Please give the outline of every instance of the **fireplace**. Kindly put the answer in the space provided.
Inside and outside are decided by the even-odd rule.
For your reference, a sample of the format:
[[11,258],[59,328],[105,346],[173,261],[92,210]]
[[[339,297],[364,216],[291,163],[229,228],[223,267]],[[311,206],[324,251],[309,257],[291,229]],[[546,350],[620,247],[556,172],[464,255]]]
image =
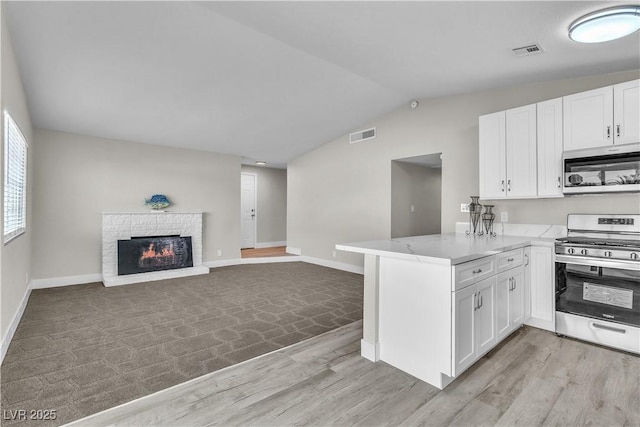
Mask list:
[[[207,274],[210,269],[202,263],[203,247],[203,212],[159,212],[153,212],[103,213],[102,228],[102,270],[103,282],[105,286],[114,286]],[[138,244],[148,251],[151,240],[145,243],[133,242],[139,238],[153,239],[158,238],[176,238],[180,236],[190,236],[190,240],[185,243],[189,245],[189,262],[184,263],[190,267],[175,267],[176,263],[170,256],[156,257],[154,261],[144,261],[140,263],[139,259],[143,252],[134,252],[135,258],[130,261],[135,269],[146,268],[140,273],[123,274],[118,270],[127,271],[121,269],[119,259],[120,245],[119,241],[126,241],[132,244]],[[149,252],[148,256],[157,253],[163,254],[163,244],[155,243],[153,249],[153,253]],[[165,268],[170,264],[175,265],[168,269],[157,270],[156,266]],[[174,254],[177,247],[181,250],[182,246],[173,245]],[[168,255],[166,250],[163,255]],[[148,268],[154,266],[153,270]]]
[[154,236],[134,237],[124,240],[118,240],[118,276],[186,268],[193,267],[193,261],[191,237],[182,237],[178,235],[171,235],[167,236]]

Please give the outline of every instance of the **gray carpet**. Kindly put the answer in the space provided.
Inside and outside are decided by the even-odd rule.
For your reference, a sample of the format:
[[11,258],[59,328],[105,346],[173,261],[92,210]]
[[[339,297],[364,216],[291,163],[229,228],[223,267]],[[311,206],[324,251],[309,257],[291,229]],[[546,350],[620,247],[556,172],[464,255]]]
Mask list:
[[[1,368],[2,425],[59,425],[303,340],[362,318],[363,276],[300,262],[232,266],[213,269],[210,275],[106,288],[99,283],[33,291],[24,314]],[[18,410],[43,410],[56,410],[55,421],[17,421],[8,419]]]

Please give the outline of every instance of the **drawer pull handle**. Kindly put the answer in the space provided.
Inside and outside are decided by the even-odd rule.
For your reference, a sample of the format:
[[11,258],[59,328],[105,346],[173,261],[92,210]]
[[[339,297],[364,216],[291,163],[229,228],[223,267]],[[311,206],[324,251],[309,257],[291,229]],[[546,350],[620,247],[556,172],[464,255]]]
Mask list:
[[509,262],[513,262],[514,260],[514,258],[508,258],[507,261]]
[[472,274],[477,274],[482,272],[482,269],[478,268],[478,269],[472,271]]
[[603,325],[592,322],[591,324],[593,328],[605,330],[618,333],[625,334],[626,330],[624,329],[611,327],[606,325]]

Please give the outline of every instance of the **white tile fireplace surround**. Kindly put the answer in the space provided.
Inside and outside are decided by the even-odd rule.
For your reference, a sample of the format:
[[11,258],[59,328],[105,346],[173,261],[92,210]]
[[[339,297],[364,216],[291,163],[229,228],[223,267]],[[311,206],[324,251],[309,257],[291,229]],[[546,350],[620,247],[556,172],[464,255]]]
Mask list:
[[[203,213],[153,212],[133,212],[129,213],[103,213],[102,226],[102,270],[103,282],[105,286],[112,286],[204,274],[209,274],[209,268],[202,264],[202,225]],[[179,235],[183,237],[191,236],[192,246],[193,267],[118,276],[118,240],[125,240],[134,237],[165,236],[163,235]]]

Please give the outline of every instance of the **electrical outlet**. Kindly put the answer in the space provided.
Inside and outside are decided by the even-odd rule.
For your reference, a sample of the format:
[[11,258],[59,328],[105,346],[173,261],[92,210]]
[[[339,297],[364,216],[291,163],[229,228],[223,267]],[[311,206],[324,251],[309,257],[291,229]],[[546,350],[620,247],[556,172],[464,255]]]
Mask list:
[[222,250],[220,249],[217,250],[217,255],[218,257],[222,256]]
[[333,258],[336,258],[337,254],[336,251],[333,251],[332,254]]
[[508,212],[501,212],[501,222],[508,222]]
[[460,206],[460,212],[469,212],[469,204],[463,203]]
[[412,205],[410,205],[410,212],[413,213],[415,212],[415,207],[412,203]]

